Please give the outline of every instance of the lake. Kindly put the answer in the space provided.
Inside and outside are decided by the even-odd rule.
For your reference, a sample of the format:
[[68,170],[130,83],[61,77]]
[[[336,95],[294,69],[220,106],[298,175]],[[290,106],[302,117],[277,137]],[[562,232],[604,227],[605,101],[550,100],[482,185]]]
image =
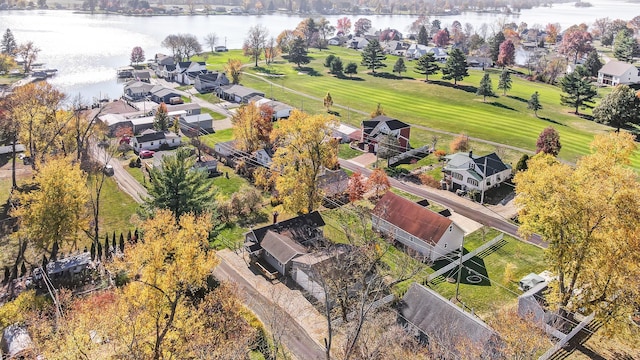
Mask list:
[[[147,58],[152,58],[158,52],[169,53],[168,49],[162,48],[160,44],[167,35],[178,33],[190,33],[202,40],[207,33],[215,32],[218,36],[220,45],[226,44],[228,48],[240,48],[250,26],[261,24],[267,28],[271,36],[276,37],[283,29],[293,29],[305,16],[280,14],[253,16],[219,15],[135,17],[130,16],[77,14],[63,10],[34,10],[30,11],[0,11],[0,32],[10,27],[18,43],[32,40],[41,50],[38,62],[44,62],[48,68],[58,68],[58,74],[49,81],[72,97],[80,93],[85,99],[102,98],[118,98],[122,93],[122,85],[116,81],[115,68],[129,64],[131,49],[141,45]],[[437,17],[444,27],[457,20],[464,24],[468,22],[478,28],[482,23],[495,24],[500,18],[510,22],[545,25],[550,22],[559,22],[564,29],[573,24],[584,23],[591,24],[595,19],[603,17],[630,19],[640,14],[640,4],[613,0],[592,0],[593,7],[577,8],[571,3],[524,10],[518,15],[483,14],[471,12],[458,15]],[[373,27],[378,29],[395,28],[404,33],[417,16],[401,15],[373,15],[369,16],[349,16],[353,24],[360,17],[367,17],[372,21]],[[334,25],[337,19],[344,16],[333,15],[325,17]]]

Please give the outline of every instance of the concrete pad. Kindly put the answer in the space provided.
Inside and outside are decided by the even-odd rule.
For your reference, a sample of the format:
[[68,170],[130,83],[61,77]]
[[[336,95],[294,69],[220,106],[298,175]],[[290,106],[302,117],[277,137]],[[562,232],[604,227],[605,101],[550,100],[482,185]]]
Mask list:
[[376,155],[372,153],[363,153],[363,154],[349,160],[349,161],[353,162],[358,165],[365,167],[366,167],[376,162]]
[[483,227],[483,225],[475,221],[454,212],[452,212],[451,216],[448,217],[461,228],[464,232],[465,236]]

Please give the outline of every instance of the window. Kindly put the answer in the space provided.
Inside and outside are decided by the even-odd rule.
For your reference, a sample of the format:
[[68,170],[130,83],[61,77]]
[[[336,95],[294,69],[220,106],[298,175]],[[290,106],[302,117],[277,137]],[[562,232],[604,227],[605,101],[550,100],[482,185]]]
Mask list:
[[458,173],[452,173],[452,177],[458,180],[463,180],[463,175]]
[[475,163],[471,162],[470,164],[469,162],[469,169],[475,169]]
[[150,145],[154,145],[154,142],[151,142]]
[[470,178],[467,178],[467,183],[468,183],[474,186],[478,186],[478,181],[474,179]]

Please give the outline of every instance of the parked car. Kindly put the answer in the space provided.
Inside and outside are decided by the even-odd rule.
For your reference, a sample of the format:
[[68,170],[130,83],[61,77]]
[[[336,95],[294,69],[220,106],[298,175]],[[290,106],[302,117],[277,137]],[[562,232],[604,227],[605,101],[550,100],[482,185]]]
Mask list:
[[107,164],[104,168],[104,173],[108,176],[113,176],[114,174],[114,170],[112,166],[112,165]]
[[155,152],[151,150],[141,150],[139,154],[140,158],[149,158],[153,157],[153,156]]

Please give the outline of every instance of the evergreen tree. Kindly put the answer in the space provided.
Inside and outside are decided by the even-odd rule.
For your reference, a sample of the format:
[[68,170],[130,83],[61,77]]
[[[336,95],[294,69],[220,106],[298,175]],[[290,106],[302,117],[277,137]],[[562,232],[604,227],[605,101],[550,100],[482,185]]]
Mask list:
[[528,168],[527,162],[529,159],[529,155],[527,154],[523,154],[519,160],[516,165],[516,172],[522,171],[526,171]]
[[425,75],[425,81],[428,81],[428,76],[436,74],[439,72],[440,68],[436,62],[435,55],[430,52],[418,58],[415,68],[418,73]]
[[125,245],[124,238],[123,234],[121,233],[119,241],[119,247],[120,253],[124,253],[124,249]]
[[372,39],[364,49],[361,55],[362,59],[361,65],[365,66],[367,69],[371,69],[374,75],[377,68],[386,67],[386,65],[382,61],[386,60],[386,56],[380,44],[377,39]]
[[350,77],[351,78],[353,74],[357,74],[357,64],[354,62],[349,62],[345,68],[345,74],[348,74]]
[[527,108],[534,111],[535,116],[538,117],[537,111],[542,109],[543,107],[539,100],[539,94],[537,91],[532,94],[530,100],[529,98]]
[[90,247],[91,260],[93,261],[95,260],[96,252],[96,247],[95,242],[92,241],[91,248]]
[[208,181],[206,172],[193,169],[195,161],[187,148],[179,148],[173,155],[165,156],[162,161],[162,165],[149,170],[149,193],[150,197],[147,201],[147,206],[153,209],[169,209],[177,220],[184,214],[191,212],[198,214],[211,209],[213,205],[214,193]]
[[331,62],[330,67],[330,72],[333,74],[337,75],[341,75],[343,71],[343,64],[341,58],[337,57]]
[[135,243],[139,240],[139,233],[137,227],[134,231],[133,240],[134,244]]
[[25,262],[23,260],[21,267],[20,276],[25,276],[27,272],[27,270]]
[[155,115],[154,120],[154,129],[158,131],[168,131],[169,125],[169,117],[167,108],[165,103],[161,103],[158,108]]
[[417,36],[417,40],[418,44],[424,45],[428,45],[429,39],[429,35],[425,26],[423,25],[422,25],[419,30],[419,32]]
[[116,232],[114,231],[113,233],[111,247],[112,252],[116,252],[115,251],[117,247],[116,246]]
[[506,40],[504,35],[502,31],[499,31],[498,33],[489,40],[490,50],[490,56],[494,63],[497,63],[498,61],[499,56],[500,52],[500,45]]
[[402,72],[406,72],[406,66],[403,58],[401,57],[399,57],[394,65],[393,69],[393,73],[394,72],[398,73],[398,77],[399,75],[400,77]]
[[622,84],[615,87],[611,93],[605,96],[599,105],[594,108],[593,112],[594,120],[597,122],[612,126],[618,131],[623,127],[629,124],[640,124],[640,98],[636,95],[636,91],[631,88],[627,85]]
[[483,102],[486,102],[486,96],[494,96],[493,88],[492,87],[492,82],[489,73],[485,72],[483,77],[482,78],[478,87],[477,90],[476,94],[479,95],[483,96]]
[[325,58],[324,65],[325,67],[330,68],[332,62],[336,57],[335,55],[331,54]]
[[593,49],[589,54],[587,58],[584,63],[584,66],[587,72],[590,76],[594,76],[594,77],[598,75],[598,71],[602,68],[603,64],[597,52],[597,50]]
[[620,30],[617,34],[614,41],[614,57],[620,61],[629,62],[633,62],[633,57],[638,54],[638,44],[634,36],[628,32],[624,30]]
[[103,255],[102,244],[99,242],[98,241],[97,248],[97,260],[100,261],[102,260],[102,253]]
[[110,258],[110,254],[109,247],[110,249],[109,240],[109,235],[107,234],[105,238],[104,247],[104,259],[107,260]]
[[575,114],[579,116],[579,108],[592,108],[597,92],[590,80],[583,66],[577,66],[575,70],[561,79],[560,83],[562,90],[568,95],[561,95],[561,104],[575,108]]
[[296,64],[300,69],[301,64],[309,64],[310,60],[305,42],[302,38],[298,36],[293,42],[290,49],[289,54],[288,61]]
[[454,85],[457,85],[457,81],[461,81],[468,76],[467,62],[465,56],[460,49],[456,48],[450,52],[449,56],[445,65],[442,71],[443,73],[443,79],[447,80],[454,79]]
[[510,73],[510,71],[505,68],[502,72],[499,79],[498,88],[499,90],[503,90],[503,95],[506,95],[506,92],[511,89],[512,85],[512,81]]
[[131,230],[128,230],[127,241],[130,243],[132,243],[132,235]]
[[0,50],[2,54],[8,55],[12,57],[16,57],[18,50],[18,46],[15,39],[13,34],[10,29],[7,28],[3,36],[2,40],[0,44]]

